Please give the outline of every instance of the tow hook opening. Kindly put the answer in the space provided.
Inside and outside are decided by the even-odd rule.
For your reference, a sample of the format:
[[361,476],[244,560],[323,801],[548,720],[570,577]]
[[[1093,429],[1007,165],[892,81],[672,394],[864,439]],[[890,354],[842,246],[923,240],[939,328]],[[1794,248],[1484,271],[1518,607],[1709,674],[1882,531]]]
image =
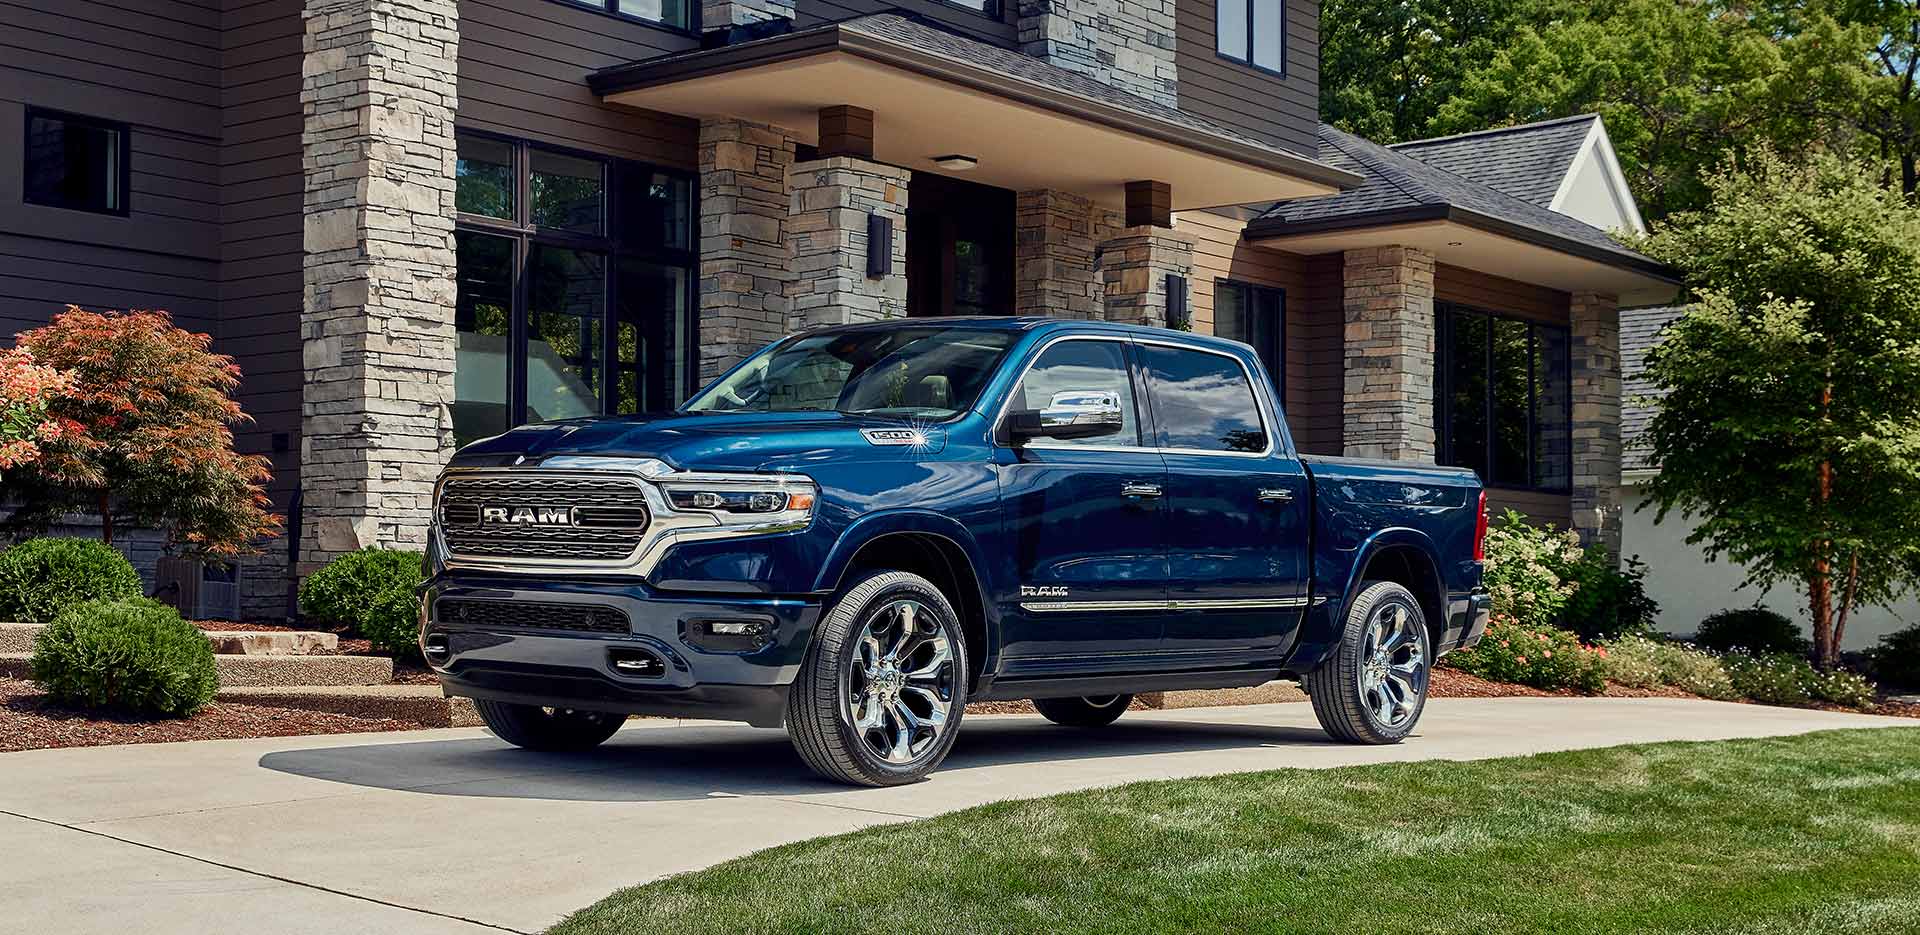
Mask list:
[[445,663],[451,656],[450,641],[445,633],[428,633],[422,641],[422,648],[424,656],[430,663]]
[[645,649],[621,647],[615,647],[608,650],[609,665],[615,673],[625,677],[636,678],[662,678],[666,673],[665,661],[657,654]]

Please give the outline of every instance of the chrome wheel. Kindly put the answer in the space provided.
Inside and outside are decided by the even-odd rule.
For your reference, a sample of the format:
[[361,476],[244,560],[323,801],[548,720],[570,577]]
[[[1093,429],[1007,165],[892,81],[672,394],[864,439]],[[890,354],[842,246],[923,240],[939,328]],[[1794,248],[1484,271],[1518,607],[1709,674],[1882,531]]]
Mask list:
[[1398,727],[1414,715],[1428,686],[1428,662],[1421,640],[1413,628],[1423,626],[1419,615],[1398,601],[1389,601],[1378,607],[1367,621],[1357,678],[1361,700],[1374,719],[1384,728]]
[[911,762],[935,746],[946,729],[954,695],[955,664],[951,638],[939,615],[918,601],[904,598],[880,608],[862,629],[846,677],[845,714],[873,755],[893,765]]

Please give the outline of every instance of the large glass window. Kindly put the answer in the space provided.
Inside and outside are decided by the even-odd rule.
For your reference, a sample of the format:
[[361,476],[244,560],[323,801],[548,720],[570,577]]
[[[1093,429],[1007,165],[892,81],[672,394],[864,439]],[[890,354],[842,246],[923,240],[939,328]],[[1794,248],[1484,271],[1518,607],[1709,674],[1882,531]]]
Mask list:
[[690,392],[694,349],[691,179],[648,166],[464,132],[457,137],[458,279],[455,435],[461,445],[524,422],[671,410]]
[[1016,335],[1006,331],[928,326],[908,329],[833,331],[796,337],[762,351],[686,405],[688,412],[832,412],[940,420],[953,417],[972,405]]
[[691,29],[689,17],[689,0],[561,0],[565,2],[600,10],[610,13],[639,19],[677,29]]
[[1285,0],[1216,0],[1216,49],[1222,56],[1274,72],[1285,72],[1284,46],[1286,37]]
[[1488,485],[1561,491],[1571,486],[1570,339],[1566,328],[1441,303],[1437,308],[1439,329],[1436,369],[1436,415],[1441,463],[1474,469]]
[[128,167],[128,130],[123,126],[85,117],[29,109],[27,115],[23,185],[24,199],[28,203],[109,214],[127,213]]
[[1271,380],[1275,400],[1284,400],[1285,371],[1284,338],[1285,292],[1279,289],[1220,279],[1215,286],[1214,315],[1214,335],[1244,342],[1253,347]]
[[1265,452],[1268,447],[1268,436],[1255,392],[1240,361],[1227,355],[1155,345],[1140,346],[1149,381],[1158,447],[1209,452]]
[[1035,411],[1051,408],[1056,399],[1092,395],[1110,395],[1120,400],[1123,424],[1119,434],[1082,439],[1049,439],[1043,443],[1048,446],[1069,445],[1104,447],[1137,447],[1142,443],[1137,408],[1123,342],[1107,340],[1069,340],[1057,343],[1046,349],[1022,378],[1020,389],[1014,396],[1013,408]]

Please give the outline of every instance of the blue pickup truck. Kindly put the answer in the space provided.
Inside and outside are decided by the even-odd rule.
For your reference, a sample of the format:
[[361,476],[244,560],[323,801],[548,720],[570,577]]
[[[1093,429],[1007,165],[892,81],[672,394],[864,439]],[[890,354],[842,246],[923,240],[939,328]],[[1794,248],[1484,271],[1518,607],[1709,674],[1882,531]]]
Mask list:
[[1490,607],[1481,586],[1485,507],[1481,485],[1469,470],[1298,455],[1257,355],[1239,343],[1166,330],[1042,318],[908,319],[790,336],[749,358],[671,414],[532,424],[460,450],[438,483],[421,615],[420,647],[449,695],[471,697],[496,735],[523,748],[581,750],[607,740],[629,714],[712,717],[786,728],[803,760],[827,778],[870,786],[923,779],[949,752],[968,701],[1030,699],[1049,720],[1094,728],[1119,718],[1136,693],[1252,686],[1288,676],[1301,678],[1323,727],[1342,741],[1391,744],[1409,735],[1421,715],[1433,661],[1482,637]]

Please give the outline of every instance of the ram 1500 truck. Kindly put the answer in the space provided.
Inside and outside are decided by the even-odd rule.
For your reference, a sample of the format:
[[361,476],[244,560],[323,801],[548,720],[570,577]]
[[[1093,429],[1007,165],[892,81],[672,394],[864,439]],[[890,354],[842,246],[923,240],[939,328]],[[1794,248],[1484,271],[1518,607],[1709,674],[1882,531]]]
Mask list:
[[1433,661],[1481,638],[1490,608],[1481,584],[1485,508],[1481,485],[1469,470],[1298,455],[1261,362],[1247,345],[1179,332],[1076,320],[996,318],[902,320],[797,334],[758,352],[669,414],[530,424],[460,450],[437,484],[419,645],[450,695],[469,697],[502,740],[539,751],[588,749],[611,736],[629,713],[722,718],[787,729],[802,759],[827,778],[880,786],[924,778],[949,752],[969,700],[1033,699],[1042,715],[1065,726],[1098,727],[1119,718],[1135,693],[1251,686],[1298,676],[1324,728],[1344,742],[1395,743],[1420,720]]

